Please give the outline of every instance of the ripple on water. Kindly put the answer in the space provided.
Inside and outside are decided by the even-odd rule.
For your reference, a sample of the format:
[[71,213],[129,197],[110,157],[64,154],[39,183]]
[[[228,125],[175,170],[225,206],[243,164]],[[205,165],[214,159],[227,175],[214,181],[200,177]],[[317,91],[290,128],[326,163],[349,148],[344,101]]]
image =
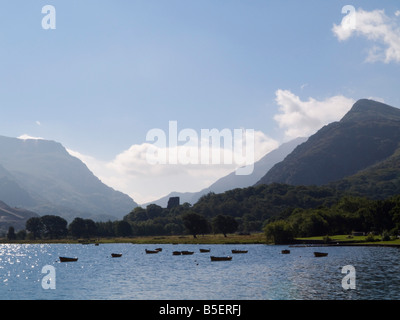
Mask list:
[[[210,245],[211,253],[199,253],[199,245],[162,245],[163,251],[157,254],[149,255],[145,254],[145,249],[158,246],[123,244],[103,244],[99,246],[74,244],[16,245],[4,245],[0,246],[0,299],[190,299],[210,300],[217,299],[252,299],[291,299],[400,299],[400,274],[399,249],[383,248],[327,247],[328,257],[316,258],[312,255],[315,248],[292,248],[289,255],[280,254],[282,246],[252,245],[243,245],[239,247],[248,250],[247,254],[233,255],[232,261],[210,262],[210,255],[231,255],[231,249],[238,249],[236,245]],[[340,271],[344,265],[353,265],[356,270],[356,289],[345,291],[340,284],[344,276]],[[41,269],[46,265],[54,266],[56,274],[56,290],[44,290],[41,285],[44,275]],[[59,256],[79,257],[78,261],[70,263],[59,263]],[[190,256],[173,256],[171,251],[188,250],[196,252]],[[111,258],[111,252],[119,252],[123,254],[121,258]]]

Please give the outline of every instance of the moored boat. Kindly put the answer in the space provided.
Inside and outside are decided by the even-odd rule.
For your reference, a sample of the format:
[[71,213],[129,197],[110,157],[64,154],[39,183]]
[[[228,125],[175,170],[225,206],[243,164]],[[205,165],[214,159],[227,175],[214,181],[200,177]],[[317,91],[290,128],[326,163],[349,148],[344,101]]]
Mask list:
[[59,257],[61,263],[62,262],[73,262],[78,260],[78,258],[66,257],[59,256],[61,257]]
[[181,254],[184,255],[191,255],[195,252],[191,251],[181,251]]
[[314,256],[317,257],[324,257],[328,255],[328,253],[318,252],[314,252]]
[[247,250],[232,250],[233,255],[234,254],[242,253],[246,253],[249,251]]
[[145,249],[146,254],[156,254],[160,252],[157,250],[151,250]]
[[183,254],[179,251],[173,251],[173,253],[171,254],[175,255],[179,255]]
[[116,257],[120,257],[123,255],[119,253],[112,253],[111,256],[115,258]]
[[210,256],[212,262],[213,261],[228,261],[232,260],[232,257],[230,256],[222,257]]
[[290,250],[285,249],[287,250],[282,250],[281,253],[284,254],[290,254]]
[[210,249],[199,249],[199,250],[201,253],[210,252]]

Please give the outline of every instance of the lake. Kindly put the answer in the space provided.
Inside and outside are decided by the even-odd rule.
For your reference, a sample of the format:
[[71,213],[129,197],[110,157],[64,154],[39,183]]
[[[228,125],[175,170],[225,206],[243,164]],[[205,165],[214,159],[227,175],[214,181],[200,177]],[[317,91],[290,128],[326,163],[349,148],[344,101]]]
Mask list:
[[[400,249],[383,247],[295,247],[264,245],[163,245],[113,244],[88,245],[75,244],[1,244],[0,249],[0,299],[27,300],[45,299],[60,300],[72,299],[77,300],[264,300],[329,300],[333,299],[346,300],[384,299],[391,300],[400,299]],[[352,265],[355,271],[355,289],[343,289],[342,280],[349,275],[342,273],[342,267]],[[210,261],[210,255],[219,256],[232,256],[232,261]],[[174,256],[171,252],[184,250],[194,251],[193,255]],[[58,256],[77,257],[77,262],[60,262]],[[157,254],[146,254],[144,249],[154,249],[160,246],[163,250]],[[313,254],[314,250],[327,252],[329,256],[316,258]],[[232,249],[249,250],[244,254],[231,254]],[[208,253],[200,253],[199,248],[208,248],[212,250]],[[112,258],[111,253],[123,253],[120,258]],[[290,254],[281,254],[281,249],[290,249]],[[53,278],[48,282],[42,279]]]

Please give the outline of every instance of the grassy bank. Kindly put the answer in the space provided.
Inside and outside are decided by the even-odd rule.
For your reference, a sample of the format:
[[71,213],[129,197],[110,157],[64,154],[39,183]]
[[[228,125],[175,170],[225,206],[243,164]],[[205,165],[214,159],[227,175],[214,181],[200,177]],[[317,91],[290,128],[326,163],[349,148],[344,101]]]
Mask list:
[[[0,243],[36,244],[47,244],[68,243],[72,244],[77,243],[122,243],[145,244],[267,244],[265,234],[260,232],[247,235],[229,234],[225,237],[221,234],[214,234],[200,235],[195,238],[190,235],[176,236],[149,236],[117,238],[104,238],[92,239],[89,241],[82,239],[75,240],[71,239],[66,239],[48,240],[44,239],[32,240],[21,240],[9,241],[5,239],[0,239]],[[381,236],[375,236],[373,241],[365,236],[354,236],[350,237],[347,235],[336,235],[328,237],[330,240],[328,244],[359,245],[387,245],[400,246],[400,239],[385,241],[381,241]],[[318,243],[320,244],[325,243],[325,236],[316,236],[314,237],[296,238],[296,243],[303,243],[307,244]]]
[[[335,244],[337,243],[347,245],[345,244],[351,245],[349,244],[360,245],[389,245],[400,246],[400,239],[396,239],[392,240],[384,241],[381,240],[381,236],[374,236],[373,239],[367,236],[360,236],[338,235],[329,236],[330,242],[329,240],[328,244]],[[322,243],[325,242],[325,236],[314,236],[316,237],[297,238],[296,240],[300,242],[304,241],[305,243],[310,242],[318,242]]]
[[[99,238],[94,241],[98,243],[122,243],[145,244],[265,244],[266,241],[264,233],[256,233],[248,235],[228,234],[226,238],[221,234],[214,234],[200,235],[195,238],[191,235],[177,236],[147,236],[137,237],[115,238]],[[9,241],[1,238],[0,243],[17,243],[21,244],[24,243],[28,244],[43,243],[82,243],[86,241],[82,240],[63,239],[55,240],[21,240]],[[88,243],[94,243],[93,239]]]

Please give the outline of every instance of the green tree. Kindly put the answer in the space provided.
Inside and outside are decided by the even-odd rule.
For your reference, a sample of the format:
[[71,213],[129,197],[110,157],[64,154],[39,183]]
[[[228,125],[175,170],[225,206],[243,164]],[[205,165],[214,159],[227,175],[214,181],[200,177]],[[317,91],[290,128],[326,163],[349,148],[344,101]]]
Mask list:
[[13,226],[10,226],[8,230],[7,237],[8,240],[15,240],[16,238],[15,230]]
[[163,208],[160,206],[155,204],[151,204],[146,207],[147,218],[148,217],[149,219],[153,219],[162,215],[163,211]]
[[48,238],[53,239],[55,239],[63,237],[67,234],[67,226],[68,224],[66,220],[61,217],[52,215],[45,215],[40,218],[43,224],[44,228],[44,230],[43,235]]
[[94,221],[90,219],[84,219],[77,217],[69,224],[68,229],[69,233],[74,237],[79,238],[89,238],[95,235],[97,230],[96,225]]
[[282,220],[278,220],[270,223],[265,226],[264,229],[267,241],[271,241],[275,243],[276,244],[286,244],[292,242],[294,237],[293,236],[293,231],[290,225],[286,222]]
[[130,213],[124,217],[124,220],[133,222],[140,221],[146,221],[148,218],[146,210],[141,207],[135,207]]
[[115,232],[116,236],[121,237],[127,237],[132,235],[132,228],[129,222],[123,220],[121,221],[116,221],[115,226]]
[[104,222],[95,222],[96,229],[96,233],[98,236],[105,237],[111,237],[115,236],[115,233],[114,226],[113,222],[109,220],[110,221]]
[[220,214],[218,215],[212,219],[212,226],[214,230],[214,232],[220,232],[225,236],[223,237],[227,237],[227,233],[232,233],[236,232],[238,228],[238,224],[234,217],[228,215],[224,215]]
[[44,230],[44,226],[42,220],[39,218],[41,217],[32,217],[27,220],[25,225],[25,229],[31,233],[33,237],[33,239],[41,238]]
[[203,216],[193,212],[187,212],[189,213],[185,213],[182,217],[183,224],[190,234],[192,234],[194,238],[197,238],[198,233],[199,234],[203,234],[209,232],[209,224],[206,218]]

